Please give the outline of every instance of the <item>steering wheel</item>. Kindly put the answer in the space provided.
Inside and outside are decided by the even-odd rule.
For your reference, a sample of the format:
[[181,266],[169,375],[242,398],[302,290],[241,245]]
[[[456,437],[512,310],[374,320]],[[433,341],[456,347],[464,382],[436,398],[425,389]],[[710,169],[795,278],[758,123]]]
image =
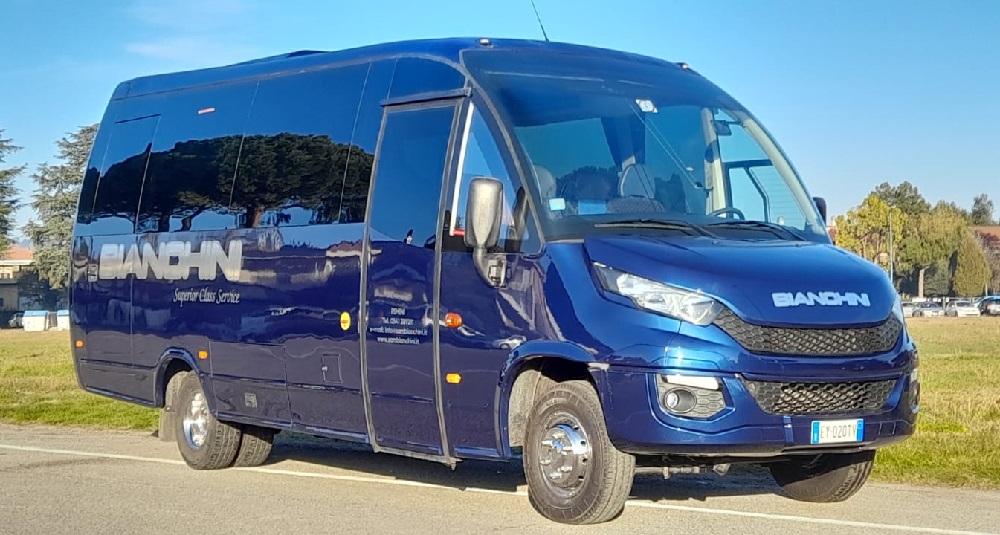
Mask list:
[[733,207],[724,207],[713,211],[708,214],[710,216],[718,216],[727,213],[731,213],[737,216],[741,220],[746,220],[745,216],[742,211],[737,208]]

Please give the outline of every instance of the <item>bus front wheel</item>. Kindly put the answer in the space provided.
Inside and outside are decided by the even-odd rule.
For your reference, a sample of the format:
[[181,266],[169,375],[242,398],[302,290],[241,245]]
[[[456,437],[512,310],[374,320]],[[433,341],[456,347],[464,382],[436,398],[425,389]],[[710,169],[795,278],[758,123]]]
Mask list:
[[528,424],[523,458],[529,500],[535,510],[548,519],[567,524],[595,524],[613,519],[622,512],[632,486],[635,467],[635,457],[617,450],[608,439],[601,404],[594,387],[586,380],[571,380],[552,384],[536,398]]

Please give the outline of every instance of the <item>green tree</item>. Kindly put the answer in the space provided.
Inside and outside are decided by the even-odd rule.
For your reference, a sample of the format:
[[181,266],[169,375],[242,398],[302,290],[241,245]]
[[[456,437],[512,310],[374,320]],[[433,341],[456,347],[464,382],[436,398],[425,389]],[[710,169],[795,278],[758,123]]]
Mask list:
[[4,130],[0,128],[0,253],[4,252],[11,244],[11,238],[10,234],[14,223],[14,216],[19,203],[16,197],[18,191],[13,180],[24,171],[25,166],[6,168],[1,167],[9,155],[21,149],[20,147],[13,145],[12,140],[4,138]]
[[991,271],[990,288],[990,294],[1000,293],[1000,238],[993,234],[989,233],[974,233],[977,241],[984,252]]
[[97,130],[97,124],[82,127],[57,142],[57,158],[63,162],[58,165],[40,164],[32,177],[37,187],[31,205],[37,214],[39,221],[30,221],[25,227],[25,233],[33,242],[35,249],[35,259],[39,278],[55,290],[65,289],[68,282],[69,259],[73,224],[82,181],[93,140]]
[[[870,193],[860,205],[848,211],[846,215],[838,216],[835,220],[837,231],[837,245],[872,261],[878,261],[880,256],[897,255],[900,237],[908,219],[901,209],[889,205],[875,193]],[[890,222],[893,235],[890,237]]]
[[899,209],[905,214],[909,216],[916,216],[930,212],[931,206],[919,192],[917,188],[906,180],[897,186],[891,186],[888,182],[884,182],[876,187],[873,193],[891,206]]
[[924,285],[924,296],[933,297],[942,297],[948,295],[950,291],[950,275],[949,262],[946,260],[942,260],[930,266],[926,270]]
[[903,264],[915,272],[917,279],[917,296],[924,297],[924,279],[927,269],[939,262],[948,260],[956,250],[967,227],[966,220],[948,206],[940,203],[933,210],[917,217],[906,226],[900,248]]
[[933,210],[938,211],[945,211],[955,215],[966,222],[966,224],[970,224],[971,220],[971,215],[969,211],[961,207],[953,201],[949,201],[939,200],[934,206]]
[[970,224],[978,226],[986,226],[994,224],[993,216],[994,212],[994,203],[989,198],[986,193],[975,196],[970,214]]
[[954,294],[961,296],[975,296],[983,294],[990,282],[992,273],[985,254],[980,244],[973,235],[971,231],[966,230],[963,234],[962,240],[953,258],[953,265],[952,290]]
[[37,266],[30,266],[22,270],[18,280],[19,293],[22,297],[26,297],[35,300],[42,310],[52,310],[59,306],[60,293],[52,289],[47,282],[43,281],[39,278],[38,270]]

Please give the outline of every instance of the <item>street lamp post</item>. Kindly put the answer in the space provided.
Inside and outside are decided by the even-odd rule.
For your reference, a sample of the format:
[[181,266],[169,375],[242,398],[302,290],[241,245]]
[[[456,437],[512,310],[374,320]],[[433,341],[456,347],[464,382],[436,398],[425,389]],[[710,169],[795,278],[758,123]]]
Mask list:
[[889,234],[888,238],[889,244],[889,270],[890,280],[895,288],[894,277],[894,259],[893,236],[893,229],[892,224],[891,209],[889,212],[889,218],[888,224]]

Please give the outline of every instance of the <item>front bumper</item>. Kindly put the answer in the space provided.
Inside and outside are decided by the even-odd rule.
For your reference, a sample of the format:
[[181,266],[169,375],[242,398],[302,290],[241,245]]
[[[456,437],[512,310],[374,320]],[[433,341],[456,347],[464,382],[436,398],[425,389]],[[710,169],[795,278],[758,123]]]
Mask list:
[[[891,389],[879,407],[854,414],[849,413],[796,415],[767,413],[748,388],[743,376],[734,373],[696,372],[689,370],[664,370],[616,369],[613,365],[603,375],[602,394],[610,440],[619,450],[638,455],[668,455],[746,457],[770,457],[814,451],[851,451],[883,447],[900,441],[914,433],[919,404],[919,386],[911,383],[910,370],[881,373],[877,376],[861,376],[854,374],[838,378],[798,379],[802,381],[840,381],[844,382],[878,380],[892,381]],[[674,415],[665,409],[661,400],[662,390],[657,388],[662,376],[667,373],[712,375],[720,381],[726,407],[709,418],[697,418]],[[860,441],[812,444],[813,421],[863,419],[863,430]],[[758,376],[750,378],[756,380],[790,381],[788,377]]]

